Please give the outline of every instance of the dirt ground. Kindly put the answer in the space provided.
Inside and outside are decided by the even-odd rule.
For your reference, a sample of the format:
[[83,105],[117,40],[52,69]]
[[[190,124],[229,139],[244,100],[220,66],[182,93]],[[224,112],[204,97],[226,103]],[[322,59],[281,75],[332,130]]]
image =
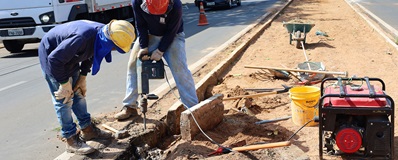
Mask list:
[[[386,93],[394,99],[398,98],[398,83],[395,83],[398,56],[397,51],[377,32],[343,0],[295,0],[280,14],[262,34],[259,38],[250,45],[219,81],[218,85],[209,88],[207,92],[211,94],[223,93],[224,98],[256,93],[245,89],[251,88],[282,88],[282,85],[291,86],[302,86],[296,84],[297,80],[293,78],[287,79],[280,79],[264,76],[264,70],[245,68],[244,65],[259,66],[297,68],[298,64],[305,62],[307,57],[310,62],[322,62],[327,71],[340,72],[348,72],[348,77],[356,76],[361,77],[368,76],[382,79],[386,85]],[[243,110],[244,100],[238,100],[224,101],[224,119],[218,126],[211,130],[206,131],[207,135],[216,142],[226,147],[230,147],[286,141],[302,126],[293,123],[291,119],[282,121],[260,124],[254,124],[258,121],[280,118],[292,115],[291,100],[288,93],[254,97],[251,104],[247,106],[248,110]],[[203,134],[199,134],[190,141],[182,141],[179,135],[171,135],[167,137],[155,149],[148,151],[154,155],[147,155],[146,159],[166,159],[175,160],[198,159],[229,159],[233,160],[252,159],[319,159],[318,148],[318,126],[313,127],[305,127],[291,139],[292,145],[288,147],[283,147],[271,149],[263,149],[246,152],[235,152],[219,155],[208,156],[208,154],[216,150],[218,146],[214,144]],[[296,48],[295,43],[289,45],[289,34],[282,23],[297,19],[315,24],[307,35],[304,54],[303,50]],[[219,54],[215,57],[201,69],[194,74],[195,83],[200,81],[204,76],[229,55],[242,40],[251,38],[254,33],[249,33]],[[147,118],[158,119],[167,113],[167,106],[173,105],[177,100],[174,95],[168,94],[148,110]],[[114,113],[112,113],[103,119],[110,122]],[[316,31],[325,32],[328,36],[315,35]],[[271,9],[270,12],[275,13],[276,9]],[[396,154],[398,146],[394,144]],[[331,159],[340,159],[340,157],[331,157]],[[320,83],[312,85],[319,87]],[[394,159],[398,159],[397,153]]]
[[[397,51],[389,44],[373,29],[343,0],[308,0],[302,1],[294,0],[281,14],[244,53],[229,70],[218,84],[209,90],[212,94],[220,93],[224,94],[224,98],[253,93],[243,90],[247,88],[282,88],[282,84],[289,86],[295,86],[296,79],[281,80],[270,77],[261,77],[257,74],[263,70],[245,68],[244,65],[296,68],[298,64],[306,61],[303,50],[296,48],[294,44],[289,44],[289,35],[282,23],[298,18],[316,24],[307,35],[305,50],[309,61],[323,63],[327,71],[348,72],[348,77],[356,76],[361,77],[366,76],[380,78],[386,83],[386,92],[394,99],[398,98],[398,83],[396,83]],[[244,102],[237,100],[224,102],[225,109],[224,120],[215,128],[206,132],[213,140],[226,147],[285,141],[301,127],[288,120],[263,124],[255,124],[257,121],[284,117],[292,115],[288,93],[264,96],[254,98],[248,112],[241,111]],[[180,140],[160,145],[159,148],[163,150],[163,159],[291,159],[319,159],[318,148],[318,127],[304,127],[292,140],[292,146],[272,149],[264,149],[240,153],[236,152],[220,155],[208,156],[208,154],[216,150],[218,146],[210,142],[203,134],[199,134],[190,142]],[[210,70],[204,69],[194,74],[196,82],[204,75]],[[220,55],[219,61],[234,49],[231,48]],[[319,30],[329,36],[319,36],[314,33]],[[211,68],[211,64],[215,66],[219,62],[214,62],[204,68]],[[170,97],[169,101],[174,102],[175,98]],[[339,159],[338,156],[331,159]]]

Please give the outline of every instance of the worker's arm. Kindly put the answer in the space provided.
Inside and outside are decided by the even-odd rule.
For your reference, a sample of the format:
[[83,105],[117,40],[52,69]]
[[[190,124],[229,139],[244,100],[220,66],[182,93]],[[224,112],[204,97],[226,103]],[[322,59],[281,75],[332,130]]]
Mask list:
[[[65,83],[67,82],[69,77],[68,77],[65,65],[73,59],[82,45],[85,45],[85,42],[82,37],[77,35],[73,35],[66,39],[61,42],[48,56],[48,61],[50,72],[59,83]],[[75,64],[78,65],[80,64]]]
[[135,26],[137,30],[138,38],[139,36],[140,47],[141,49],[149,47],[148,46],[149,41],[148,32],[149,30],[147,26],[148,25],[146,21],[143,16],[144,14],[148,14],[142,10],[140,6],[142,2],[142,0],[133,0],[133,8],[135,19]]
[[172,10],[167,14],[166,22],[167,28],[166,32],[163,36],[158,47],[159,51],[164,52],[166,51],[174,40],[175,37],[181,26],[182,20],[182,6],[181,1],[177,0],[179,1],[174,1],[174,5]]
[[86,60],[82,62],[81,61],[80,70],[80,74],[86,76],[87,76],[87,74],[91,71],[91,67],[93,62],[92,63],[92,58]]

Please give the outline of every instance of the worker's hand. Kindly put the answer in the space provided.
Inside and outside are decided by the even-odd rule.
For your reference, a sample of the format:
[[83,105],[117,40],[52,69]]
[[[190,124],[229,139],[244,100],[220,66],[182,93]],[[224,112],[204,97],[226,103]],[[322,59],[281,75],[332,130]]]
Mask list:
[[84,97],[86,96],[86,90],[87,92],[86,83],[86,76],[84,75],[80,75],[78,80],[77,80],[76,84],[73,89],[74,93],[75,92],[80,89],[81,92]]
[[138,51],[137,58],[141,60],[149,60],[150,58],[148,54],[148,48],[144,48],[142,49],[141,49]]
[[59,89],[57,90],[59,91],[54,92],[54,93],[56,100],[59,100],[64,99],[63,104],[65,104],[70,101],[73,95],[72,84],[72,78],[69,78],[68,82],[65,83],[60,85]]
[[152,53],[151,58],[151,60],[157,61],[161,60],[164,52],[162,52],[158,49],[157,49]]

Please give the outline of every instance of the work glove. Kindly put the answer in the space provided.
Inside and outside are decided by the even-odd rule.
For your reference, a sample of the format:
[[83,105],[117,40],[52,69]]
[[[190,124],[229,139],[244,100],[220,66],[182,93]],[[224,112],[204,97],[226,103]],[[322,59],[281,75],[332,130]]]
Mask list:
[[84,97],[86,97],[86,93],[87,89],[86,84],[86,76],[84,75],[80,75],[76,83],[74,88],[73,89],[74,93],[75,92],[80,89],[81,92]]
[[161,60],[164,52],[162,52],[158,49],[157,49],[152,53],[151,58],[151,60],[157,61]]
[[68,81],[68,82],[61,84],[58,90],[59,91],[54,92],[54,93],[56,100],[59,100],[64,99],[63,104],[65,104],[69,101],[70,101],[73,96],[72,83],[72,78],[70,77]]
[[148,54],[148,48],[144,48],[142,49],[141,49],[138,51],[137,58],[141,60],[149,60],[150,58]]

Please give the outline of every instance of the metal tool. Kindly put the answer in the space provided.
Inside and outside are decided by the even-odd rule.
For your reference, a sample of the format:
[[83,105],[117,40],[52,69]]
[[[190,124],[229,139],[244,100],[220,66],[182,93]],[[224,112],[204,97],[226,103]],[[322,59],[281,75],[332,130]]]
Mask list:
[[105,124],[102,124],[102,128],[103,127],[115,133],[115,138],[118,139],[122,139],[127,137],[130,136],[130,135],[127,130],[118,130]]
[[286,120],[291,118],[291,116],[287,116],[287,117],[278,118],[269,120],[264,120],[255,122],[255,124],[260,124],[274,122],[279,121]]
[[299,69],[295,69],[283,68],[276,67],[260,66],[254,66],[247,65],[243,66],[246,68],[261,69],[272,69],[277,70],[292,71],[299,72],[314,73],[327,74],[340,75],[344,75],[342,76],[346,77],[348,76],[348,72],[341,72],[325,71],[308,70]]
[[238,152],[254,150],[263,149],[272,148],[281,147],[290,146],[291,144],[291,142],[289,141],[285,141],[281,142],[269,143],[263,144],[259,144],[243,146],[239,147],[229,148],[221,146],[220,145],[218,149],[217,147],[217,150],[209,154],[208,156],[215,155],[223,154],[232,152],[233,151],[238,151]]
[[232,100],[244,98],[250,98],[257,97],[261,96],[270,95],[278,94],[287,92],[293,87],[289,87],[285,85],[281,85],[285,88],[283,90],[279,90],[270,92],[259,93],[250,95],[246,95],[233,97],[224,98],[223,101]]
[[284,88],[246,88],[243,90],[247,91],[262,92],[271,92],[276,90],[280,90]]
[[163,60],[156,61],[148,60],[147,55],[145,59],[145,57],[140,57],[137,61],[137,72],[139,75],[137,78],[138,90],[138,94],[141,95],[140,105],[140,109],[144,116],[143,120],[144,126],[144,131],[146,128],[146,115],[148,103],[148,99],[150,100],[154,100],[158,99],[158,96],[154,94],[149,94],[149,79],[164,79],[164,71],[165,73]]

